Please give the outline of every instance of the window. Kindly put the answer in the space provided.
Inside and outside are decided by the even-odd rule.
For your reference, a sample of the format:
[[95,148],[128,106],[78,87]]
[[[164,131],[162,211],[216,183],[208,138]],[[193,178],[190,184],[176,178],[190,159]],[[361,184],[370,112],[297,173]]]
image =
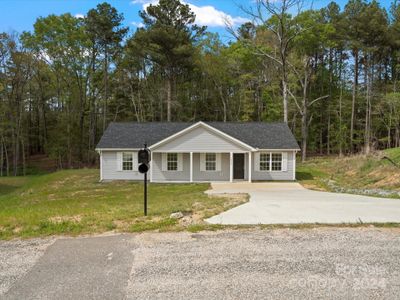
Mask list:
[[281,153],[275,153],[265,152],[259,154],[259,171],[282,171],[283,169],[283,154]]
[[122,158],[122,170],[125,171],[132,171],[133,169],[133,154],[131,153],[123,153]]
[[167,170],[170,171],[178,171],[178,154],[176,153],[168,153],[167,156]]
[[205,158],[205,170],[208,171],[216,171],[216,162],[217,158],[216,157],[216,153],[206,153]]
[[260,171],[269,171],[270,169],[270,153],[260,153]]
[[271,162],[272,171],[281,171],[282,169],[282,153],[273,153],[272,152],[271,157],[272,155]]

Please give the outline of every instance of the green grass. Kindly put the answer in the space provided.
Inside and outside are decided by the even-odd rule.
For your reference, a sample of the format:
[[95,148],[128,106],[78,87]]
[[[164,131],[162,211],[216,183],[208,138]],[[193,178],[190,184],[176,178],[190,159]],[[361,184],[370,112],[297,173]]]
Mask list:
[[400,165],[400,148],[392,148],[384,151],[385,155],[392,159],[393,161],[399,165]]
[[203,193],[209,188],[208,184],[149,184],[148,218],[143,216],[143,187],[141,183],[127,182],[118,182],[102,183],[98,182],[98,170],[89,169],[61,171],[45,175],[21,177],[0,178],[0,239],[7,239],[17,237],[32,237],[59,234],[74,235],[92,233],[98,233],[112,230],[127,232],[135,232],[149,230],[181,230],[186,228],[179,221],[170,219],[169,215],[173,212],[180,211],[189,216],[196,215],[199,220],[206,215],[216,214],[247,200],[243,198],[234,202],[230,198],[209,197]]
[[328,186],[328,182],[332,182],[335,186],[350,190],[354,189],[361,190],[365,190],[400,191],[400,169],[392,164],[388,160],[382,159],[385,155],[400,164],[400,148],[393,148],[367,156],[359,155],[341,158],[334,157],[312,158],[304,163],[299,163],[297,167],[297,179],[305,186],[312,189],[332,191],[332,187]]

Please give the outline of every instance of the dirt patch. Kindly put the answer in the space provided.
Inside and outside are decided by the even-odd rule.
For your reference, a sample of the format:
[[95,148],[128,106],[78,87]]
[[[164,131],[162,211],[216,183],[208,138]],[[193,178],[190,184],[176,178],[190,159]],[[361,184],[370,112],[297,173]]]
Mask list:
[[396,173],[391,174],[373,184],[372,187],[380,188],[383,187],[395,187],[400,186],[400,172]]
[[192,205],[193,209],[193,213],[186,214],[184,217],[179,220],[179,224],[185,227],[196,224],[208,224],[203,220],[213,215],[215,215],[234,207],[238,206],[247,202],[248,202],[249,198],[248,194],[242,194],[238,193],[236,194],[227,194],[209,195],[210,198],[227,198],[222,207],[217,207],[213,208],[205,209],[203,204],[199,202],[196,202]]
[[80,223],[82,219],[82,216],[80,215],[76,215],[74,216],[55,216],[48,219],[51,222],[57,224],[61,223],[66,222]]

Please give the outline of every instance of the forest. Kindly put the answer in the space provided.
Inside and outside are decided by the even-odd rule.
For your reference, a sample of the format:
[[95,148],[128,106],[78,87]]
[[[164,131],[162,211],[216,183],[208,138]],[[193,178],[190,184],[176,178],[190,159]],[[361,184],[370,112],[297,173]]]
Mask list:
[[24,175],[31,158],[37,155],[44,155],[55,161],[58,168],[73,168],[96,165],[99,158],[94,148],[110,122],[177,122],[212,121],[235,122],[286,122],[295,135],[302,150],[300,155],[303,162],[309,155],[333,155],[344,156],[400,146],[400,5],[395,0],[388,8],[375,1],[349,0],[343,8],[334,2],[321,9],[307,7],[309,1],[295,0],[263,0],[249,1],[249,7],[240,7],[249,21],[236,28],[226,21],[226,29],[232,39],[225,43],[218,34],[210,32],[206,27],[196,25],[196,17],[188,5],[177,0],[161,0],[139,12],[144,26],[133,31],[124,26],[124,16],[111,5],[105,2],[89,10],[83,18],[68,14],[44,16],[37,19],[31,32],[0,32],[0,176]]

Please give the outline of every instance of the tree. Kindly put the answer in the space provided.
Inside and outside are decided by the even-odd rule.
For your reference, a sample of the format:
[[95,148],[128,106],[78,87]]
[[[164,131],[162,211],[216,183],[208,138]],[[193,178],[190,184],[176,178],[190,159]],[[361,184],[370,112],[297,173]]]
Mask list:
[[304,27],[301,31],[290,14],[291,10],[298,8],[298,14],[303,5],[303,0],[284,0],[280,1],[268,0],[256,0],[256,6],[255,10],[242,8],[246,13],[254,19],[256,24],[261,24],[260,27],[271,33],[274,37],[274,45],[270,48],[260,47],[253,44],[253,45],[258,53],[267,57],[279,65],[281,73],[281,78],[283,105],[283,119],[285,123],[288,123],[288,107],[289,91],[288,87],[289,73],[291,66],[289,59],[290,51],[294,40],[302,30],[308,30]]
[[[102,53],[103,57],[103,85],[104,89],[103,106],[103,131],[105,130],[107,123],[107,107],[109,95],[109,71],[110,59],[117,54],[120,49],[120,45],[128,30],[128,28],[121,26],[123,19],[123,15],[117,12],[117,10],[108,3],[105,2],[97,5],[96,9],[90,9],[85,20],[87,32],[92,43],[92,55],[94,59],[98,53]],[[93,74],[95,70],[95,66],[93,64]]]
[[146,10],[140,12],[145,28],[136,33],[138,39],[142,44],[145,49],[146,57],[160,68],[162,74],[166,80],[167,121],[171,121],[172,105],[175,102],[172,90],[178,76],[183,74],[193,68],[195,49],[194,45],[203,35],[206,28],[195,25],[195,14],[192,12],[187,4],[183,4],[178,0],[160,0],[157,5],[149,5]]

